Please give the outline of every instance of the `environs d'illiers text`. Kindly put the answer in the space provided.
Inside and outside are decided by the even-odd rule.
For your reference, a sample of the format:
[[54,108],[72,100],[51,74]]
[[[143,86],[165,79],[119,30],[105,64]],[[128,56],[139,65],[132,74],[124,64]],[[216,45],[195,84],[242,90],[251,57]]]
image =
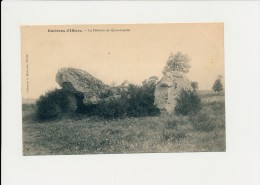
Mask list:
[[78,29],[48,29],[48,32],[84,32],[82,30]]

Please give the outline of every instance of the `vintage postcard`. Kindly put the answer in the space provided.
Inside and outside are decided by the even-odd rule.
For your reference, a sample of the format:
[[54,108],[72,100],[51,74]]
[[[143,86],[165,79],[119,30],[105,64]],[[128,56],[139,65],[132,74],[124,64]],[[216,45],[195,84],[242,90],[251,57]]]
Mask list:
[[226,152],[224,57],[224,23],[168,23],[166,24],[145,24],[51,25],[37,26],[25,25],[21,26],[22,96],[23,155],[52,155],[141,153],[208,152]]

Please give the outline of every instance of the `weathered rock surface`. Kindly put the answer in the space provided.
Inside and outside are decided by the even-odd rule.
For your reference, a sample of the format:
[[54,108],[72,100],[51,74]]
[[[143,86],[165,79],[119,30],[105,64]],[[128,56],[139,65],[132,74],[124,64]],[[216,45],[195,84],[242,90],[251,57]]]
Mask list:
[[186,77],[184,73],[178,72],[167,72],[162,78],[156,85],[155,92],[155,104],[161,111],[162,112],[166,112],[170,114],[173,113],[176,105],[176,101],[175,98],[177,98],[179,93],[182,89],[188,90],[192,90],[191,83]]
[[56,75],[56,82],[64,89],[78,95],[84,96],[83,103],[86,105],[96,104],[100,102],[101,100],[100,96],[101,92],[105,91],[110,88],[109,86],[104,84],[101,80],[97,79],[87,72],[79,69],[71,68],[61,68]]

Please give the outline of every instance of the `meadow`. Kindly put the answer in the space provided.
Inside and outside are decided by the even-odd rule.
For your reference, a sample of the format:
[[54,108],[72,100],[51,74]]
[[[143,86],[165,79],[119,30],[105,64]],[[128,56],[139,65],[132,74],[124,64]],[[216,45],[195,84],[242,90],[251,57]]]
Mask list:
[[22,112],[23,116],[23,154],[27,156],[30,155],[60,155],[83,154],[106,154],[129,153],[188,152],[223,152],[226,150],[225,131],[225,103],[223,94],[215,94],[209,91],[200,92],[203,104],[203,108],[198,114],[190,116],[162,115],[157,116],[139,117],[134,118],[132,117],[113,119],[110,120],[96,117],[89,117],[85,115],[64,115],[52,121],[43,121],[39,122],[35,117],[36,106],[32,104],[28,105],[24,104]]

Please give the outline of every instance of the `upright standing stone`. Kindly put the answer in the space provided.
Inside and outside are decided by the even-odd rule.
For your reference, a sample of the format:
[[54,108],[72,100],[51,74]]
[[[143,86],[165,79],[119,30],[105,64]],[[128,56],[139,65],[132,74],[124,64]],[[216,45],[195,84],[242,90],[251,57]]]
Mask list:
[[173,113],[176,106],[176,100],[175,100],[178,96],[181,89],[190,90],[192,90],[191,83],[185,76],[185,74],[181,72],[174,71],[172,72],[167,72],[162,78],[156,85],[155,92],[155,104],[161,111],[162,112],[166,112],[170,114]]

